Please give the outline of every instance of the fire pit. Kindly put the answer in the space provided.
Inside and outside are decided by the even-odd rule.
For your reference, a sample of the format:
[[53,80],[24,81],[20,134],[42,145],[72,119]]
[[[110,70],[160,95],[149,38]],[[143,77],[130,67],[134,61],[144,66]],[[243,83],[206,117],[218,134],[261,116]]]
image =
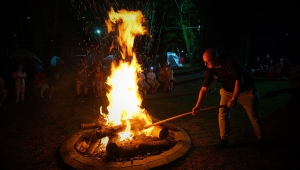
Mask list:
[[[90,138],[90,134],[93,134],[95,129],[81,130],[66,141],[63,144],[60,149],[61,156],[65,163],[72,167],[76,169],[103,169],[107,170],[114,169],[150,169],[164,165],[169,164],[179,158],[184,156],[191,147],[191,142],[190,138],[186,132],[182,129],[173,125],[168,123],[165,123],[160,126],[168,130],[168,136],[165,136],[165,139],[153,138],[155,139],[150,140],[145,139],[143,143],[138,140],[134,140],[128,143],[124,142],[123,145],[116,146],[111,148],[111,153],[103,152],[99,152],[93,155],[93,154],[99,145],[99,139],[97,144],[95,144],[95,139],[91,142],[90,146],[86,148],[86,152],[80,152],[78,149],[79,144],[86,139]],[[114,144],[106,146],[107,150],[110,146],[114,146]],[[136,153],[137,155],[133,154]]]
[[108,99],[107,113],[102,113],[102,108],[100,108],[100,115],[97,123],[81,124],[81,130],[65,142],[63,144],[60,149],[60,153],[65,163],[77,169],[149,169],[170,163],[187,153],[191,145],[191,141],[188,135],[181,129],[170,124],[159,122],[151,117],[144,108],[141,107],[143,97],[139,92],[138,82],[141,80],[139,76],[142,72],[141,66],[133,50],[134,40],[135,36],[147,33],[147,27],[143,26],[145,19],[140,11],[131,11],[121,10],[116,13],[112,8],[106,21],[108,33],[113,33],[112,37],[118,35],[118,38],[111,38],[116,41],[112,43],[111,49],[117,44],[121,57],[117,58],[112,62],[110,74],[107,77],[105,82],[109,89],[106,95]]

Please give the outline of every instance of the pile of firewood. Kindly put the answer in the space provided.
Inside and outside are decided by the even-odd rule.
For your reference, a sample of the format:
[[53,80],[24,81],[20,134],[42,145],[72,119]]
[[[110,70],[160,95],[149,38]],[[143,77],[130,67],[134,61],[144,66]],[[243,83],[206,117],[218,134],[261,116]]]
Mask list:
[[[120,141],[118,133],[123,131],[126,129],[126,125],[110,126],[101,125],[97,123],[98,124],[82,124],[81,127],[83,129],[90,129],[80,137],[76,142],[74,146],[79,153],[82,154],[93,157],[103,158],[104,157],[111,157],[116,158],[119,160],[125,158],[142,158],[147,156],[161,153],[173,147],[177,142],[174,138],[174,132],[163,126],[154,126],[151,136],[142,135],[138,135],[134,136],[132,140]],[[101,143],[101,139],[107,137],[108,137],[108,142],[106,146]],[[137,123],[134,121],[138,126],[131,126],[137,129],[141,129],[141,122]]]

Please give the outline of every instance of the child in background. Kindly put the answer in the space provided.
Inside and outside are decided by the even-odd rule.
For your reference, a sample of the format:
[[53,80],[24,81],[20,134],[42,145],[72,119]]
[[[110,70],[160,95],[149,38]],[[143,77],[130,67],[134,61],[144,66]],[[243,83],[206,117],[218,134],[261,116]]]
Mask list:
[[95,95],[95,97],[101,96],[102,95],[103,87],[103,81],[104,73],[101,71],[100,66],[96,66],[96,70],[94,74],[93,88]]
[[157,89],[158,89],[160,85],[161,84],[157,81],[155,73],[153,72],[153,68],[152,66],[147,74],[147,78],[146,79],[147,83],[151,86],[151,94],[155,94]]
[[173,75],[174,73],[172,69],[170,64],[167,65],[166,73],[169,81],[167,89],[168,91],[172,91],[173,89],[173,84],[175,81],[175,79]]
[[41,97],[44,98],[44,93],[46,93],[44,92],[49,93],[49,97],[51,100],[52,96],[54,90],[52,86],[51,88],[47,82],[46,83],[45,77],[44,79],[43,77],[39,79],[40,82],[38,86],[41,90],[40,93]]
[[22,104],[24,102],[25,90],[25,80],[27,77],[26,73],[25,72],[24,70],[23,72],[23,65],[18,65],[17,71],[13,72],[12,76],[15,80],[15,91],[16,103],[19,103],[19,99],[21,99]]
[[150,88],[150,86],[146,83],[145,76],[143,72],[138,72],[138,88],[140,89],[138,89],[140,93],[143,93],[141,94],[146,95],[147,92]]
[[168,89],[170,81],[166,71],[167,69],[168,62],[166,61],[167,62],[163,62],[162,66],[159,68],[158,77],[159,82],[162,83],[163,87],[163,91],[166,92],[168,92]]

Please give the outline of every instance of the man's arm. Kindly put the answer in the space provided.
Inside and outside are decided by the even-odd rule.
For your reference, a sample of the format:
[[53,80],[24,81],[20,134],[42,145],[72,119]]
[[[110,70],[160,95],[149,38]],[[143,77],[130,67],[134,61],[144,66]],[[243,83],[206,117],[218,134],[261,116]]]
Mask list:
[[207,91],[207,87],[201,87],[198,97],[198,99],[195,106],[192,110],[192,115],[195,115],[196,113],[200,108],[203,102],[207,95],[208,89]]
[[227,107],[233,107],[235,104],[238,98],[240,91],[240,89],[242,85],[242,81],[240,80],[235,80],[235,84],[233,94],[231,100],[227,103]]
[[230,59],[229,65],[233,75],[234,80],[235,78],[235,83],[231,100],[227,103],[227,107],[233,107],[235,104],[239,96],[240,90],[242,87],[243,80],[242,69],[243,66],[241,65],[237,59],[238,58],[233,57],[231,61]]

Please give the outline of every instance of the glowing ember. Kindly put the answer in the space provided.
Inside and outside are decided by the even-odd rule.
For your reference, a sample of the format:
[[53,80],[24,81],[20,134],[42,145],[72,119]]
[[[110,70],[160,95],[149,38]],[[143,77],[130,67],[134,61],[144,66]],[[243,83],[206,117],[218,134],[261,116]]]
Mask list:
[[121,10],[116,13],[112,8],[109,13],[109,19],[105,21],[109,32],[117,32],[118,38],[118,42],[121,48],[120,52],[123,60],[116,62],[112,63],[111,70],[111,75],[107,79],[107,83],[111,88],[107,95],[109,102],[107,118],[107,125],[115,126],[116,125],[127,125],[125,131],[120,133],[121,140],[130,139],[138,133],[145,133],[146,135],[150,135],[153,128],[136,132],[137,131],[132,131],[131,123],[130,120],[138,120],[146,123],[145,125],[151,124],[152,122],[151,118],[144,109],[141,108],[142,98],[138,91],[138,80],[137,73],[142,69],[136,58],[136,55],[132,49],[133,48],[134,40],[136,35],[141,35],[147,32],[146,28],[142,26],[144,19],[143,14],[139,11],[131,11]]
[[[107,137],[105,137],[101,139],[101,144],[104,146],[106,146],[109,140],[109,138]],[[105,149],[105,147],[100,147],[103,149]]]

